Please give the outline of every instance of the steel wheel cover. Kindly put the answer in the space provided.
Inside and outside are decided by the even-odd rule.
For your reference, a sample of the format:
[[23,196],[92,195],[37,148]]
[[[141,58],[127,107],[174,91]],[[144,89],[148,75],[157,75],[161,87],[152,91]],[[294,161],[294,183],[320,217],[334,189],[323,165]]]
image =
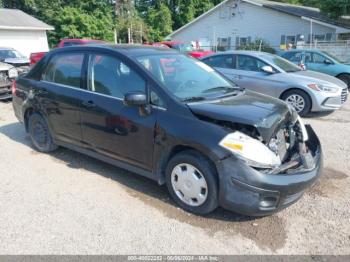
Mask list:
[[293,94],[293,95],[288,96],[285,101],[289,104],[294,107],[297,112],[300,113],[305,107],[305,101],[303,97],[297,94]]
[[171,174],[171,184],[174,191],[179,199],[186,204],[192,206],[199,206],[203,204],[206,200],[208,195],[208,187],[205,178],[199,170],[190,164],[182,163],[175,166]]

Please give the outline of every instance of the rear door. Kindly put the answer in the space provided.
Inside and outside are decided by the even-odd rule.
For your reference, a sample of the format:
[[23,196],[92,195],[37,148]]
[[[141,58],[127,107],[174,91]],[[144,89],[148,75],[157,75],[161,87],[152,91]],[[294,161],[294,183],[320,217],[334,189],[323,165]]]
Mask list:
[[259,59],[255,57],[247,55],[235,55],[234,61],[236,62],[235,67],[235,80],[239,86],[246,88],[253,91],[273,96],[277,96],[279,93],[279,89],[280,81],[277,80],[275,74],[269,74],[263,71],[262,68],[264,66],[270,66],[270,65]]
[[156,113],[154,111],[149,114],[142,114],[140,108],[135,106],[125,106],[123,102],[124,95],[129,92],[137,91],[148,92],[147,80],[139,72],[120,57],[107,53],[92,53],[89,55],[87,83],[89,92],[84,97],[82,113],[82,124],[83,138],[88,147],[103,155],[113,158],[149,171],[152,169],[154,138],[154,129],[156,122]]
[[83,64],[86,55],[82,52],[65,52],[54,54],[49,60],[39,82],[31,92],[38,100],[48,120],[50,126],[56,139],[73,144],[80,145],[82,136],[81,130],[80,107],[84,91],[84,87],[82,79]]

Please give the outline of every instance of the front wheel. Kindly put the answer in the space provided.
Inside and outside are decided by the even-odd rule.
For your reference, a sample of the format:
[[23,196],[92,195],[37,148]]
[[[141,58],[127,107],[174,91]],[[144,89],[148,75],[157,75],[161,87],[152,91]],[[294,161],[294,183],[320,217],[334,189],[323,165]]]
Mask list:
[[56,144],[54,144],[49,128],[45,120],[40,114],[36,113],[35,113],[31,115],[30,114],[28,121],[28,129],[31,140],[36,149],[41,152],[45,152],[45,153],[53,151],[58,148]]
[[188,151],[182,152],[174,156],[168,163],[166,171],[166,181],[167,187],[171,196],[178,205],[185,210],[198,215],[206,215],[218,207],[218,191],[216,171],[214,167],[207,158],[195,151],[190,150]]
[[304,91],[295,89],[296,90],[291,90],[286,92],[282,97],[282,100],[291,105],[297,112],[300,116],[304,116],[308,114],[310,112],[311,108],[311,100],[308,95]]

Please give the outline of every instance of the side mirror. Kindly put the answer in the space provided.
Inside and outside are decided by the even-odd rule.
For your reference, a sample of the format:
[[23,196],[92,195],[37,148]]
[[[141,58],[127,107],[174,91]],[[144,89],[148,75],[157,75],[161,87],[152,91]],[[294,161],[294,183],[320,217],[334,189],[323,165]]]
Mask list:
[[325,64],[330,65],[334,63],[330,60],[328,59],[325,59],[324,62]]
[[264,66],[260,69],[264,72],[270,74],[274,74],[275,72],[271,66]]
[[125,94],[124,99],[124,104],[128,106],[143,106],[147,104],[147,97],[145,93],[140,91],[136,91],[138,92],[129,92]]

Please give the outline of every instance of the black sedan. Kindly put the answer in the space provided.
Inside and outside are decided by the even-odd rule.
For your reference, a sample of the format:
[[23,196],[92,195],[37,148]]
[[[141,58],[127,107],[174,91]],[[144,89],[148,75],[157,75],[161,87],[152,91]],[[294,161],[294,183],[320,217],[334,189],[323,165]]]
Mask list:
[[19,77],[13,86],[13,105],[16,116],[25,126],[36,149],[42,152],[50,152],[61,146],[83,153],[147,177],[167,186],[174,201],[185,210],[198,214],[207,214],[219,206],[241,213],[255,216],[271,214],[297,201],[303,193],[319,177],[322,167],[322,155],[320,143],[312,128],[304,125],[297,113],[284,102],[237,87],[231,82],[206,64],[170,49],[139,46],[81,46],[58,49],[50,52],[26,75]]

